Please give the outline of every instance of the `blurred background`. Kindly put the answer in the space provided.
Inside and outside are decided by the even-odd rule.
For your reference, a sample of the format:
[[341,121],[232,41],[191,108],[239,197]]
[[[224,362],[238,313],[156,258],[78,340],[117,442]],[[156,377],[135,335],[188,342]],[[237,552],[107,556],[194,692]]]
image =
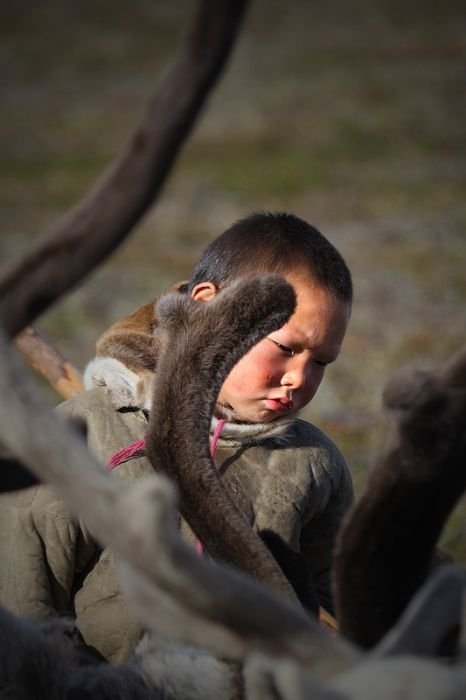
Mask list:
[[[188,274],[204,246],[235,220],[253,210],[290,210],[318,227],[344,255],[354,275],[355,303],[350,329],[339,361],[328,370],[325,382],[305,415],[334,438],[348,461],[359,493],[385,434],[381,400],[384,384],[399,365],[441,366],[466,340],[466,9],[460,0],[254,0],[229,64],[181,155],[158,202],[117,253],[37,323],[80,370],[93,355],[95,340],[108,325]],[[0,258],[2,266],[16,259],[70,207],[82,197],[132,132],[187,26],[195,2],[186,0],[20,0],[0,3],[0,37],[1,97],[0,120],[1,181]],[[466,564],[466,500],[460,502],[442,535],[442,546]]]

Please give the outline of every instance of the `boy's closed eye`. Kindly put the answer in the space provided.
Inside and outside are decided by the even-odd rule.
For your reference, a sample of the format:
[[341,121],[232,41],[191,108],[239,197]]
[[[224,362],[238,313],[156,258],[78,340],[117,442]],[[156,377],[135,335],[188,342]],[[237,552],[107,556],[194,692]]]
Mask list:
[[289,357],[293,357],[295,353],[295,351],[291,348],[269,337],[266,338],[270,341],[284,353]]
[[321,367],[327,367],[330,363],[326,361],[323,361],[315,359],[314,361],[313,359],[314,364],[315,364]]
[[[292,358],[295,354],[295,350],[269,337],[266,338],[269,340],[287,356]],[[316,365],[324,368],[331,364],[332,360],[327,360],[313,359],[312,362]]]

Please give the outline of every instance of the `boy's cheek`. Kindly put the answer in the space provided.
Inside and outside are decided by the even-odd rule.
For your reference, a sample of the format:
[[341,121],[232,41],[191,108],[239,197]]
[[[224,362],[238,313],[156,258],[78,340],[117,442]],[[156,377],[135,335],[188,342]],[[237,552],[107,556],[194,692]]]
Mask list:
[[319,378],[315,378],[313,382],[308,386],[305,394],[303,407],[311,402],[317,393],[322,381],[323,377],[323,372]]
[[242,393],[246,393],[252,389],[257,390],[265,389],[271,387],[275,382],[273,373],[265,369],[259,364],[252,367],[249,367],[247,372],[241,373],[232,377],[233,381],[234,389]]
[[234,366],[224,383],[223,387],[231,393],[237,393],[242,394],[247,393],[254,389],[268,388],[276,385],[280,386],[280,378],[268,360],[267,354],[261,351],[260,343]]
[[246,385],[244,381],[238,373],[233,370],[223,383],[219,396],[219,398],[222,402],[230,404],[233,399],[244,393]]
[[226,390],[230,396],[239,396],[245,393],[247,393],[250,388],[250,383],[246,377],[242,376],[230,376],[226,382],[224,386]]
[[228,397],[230,403],[239,399],[246,398],[253,393],[257,380],[249,373],[245,374],[239,373],[234,373],[229,376],[225,382],[222,389],[223,394]]

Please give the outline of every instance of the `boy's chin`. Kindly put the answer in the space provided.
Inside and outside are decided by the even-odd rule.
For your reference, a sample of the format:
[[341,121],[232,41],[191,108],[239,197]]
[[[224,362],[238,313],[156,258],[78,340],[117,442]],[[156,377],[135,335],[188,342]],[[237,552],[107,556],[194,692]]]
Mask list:
[[[267,424],[275,421],[279,419],[279,418],[283,418],[285,414],[281,413],[269,412],[271,411],[263,412],[255,412],[253,411],[249,412],[245,411],[244,413],[239,412],[235,412],[235,418],[232,422],[242,423],[257,424]],[[287,416],[291,414],[286,414]]]
[[230,423],[262,423],[267,422],[269,420],[263,419],[255,413],[257,412],[245,410],[245,411],[238,410],[229,404],[218,403],[215,412],[216,417],[221,418]]
[[284,417],[290,417],[297,412],[294,410],[287,412],[278,412],[262,409],[247,408],[243,410],[234,407],[229,404],[222,404],[218,403],[216,410],[216,417],[222,418],[228,422],[233,423],[265,424],[270,423]]

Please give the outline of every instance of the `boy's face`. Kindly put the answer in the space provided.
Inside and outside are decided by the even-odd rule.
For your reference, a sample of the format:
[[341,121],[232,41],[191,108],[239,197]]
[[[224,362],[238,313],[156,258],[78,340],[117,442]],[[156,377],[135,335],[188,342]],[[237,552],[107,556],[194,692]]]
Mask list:
[[326,366],[335,361],[340,351],[350,315],[350,305],[333,297],[324,289],[296,274],[286,275],[287,281],[293,285],[297,298],[296,311],[285,325],[258,343],[235,365],[222,386],[218,401],[234,411],[236,419],[245,422],[270,422],[279,417],[290,416],[311,402],[323,378]]

